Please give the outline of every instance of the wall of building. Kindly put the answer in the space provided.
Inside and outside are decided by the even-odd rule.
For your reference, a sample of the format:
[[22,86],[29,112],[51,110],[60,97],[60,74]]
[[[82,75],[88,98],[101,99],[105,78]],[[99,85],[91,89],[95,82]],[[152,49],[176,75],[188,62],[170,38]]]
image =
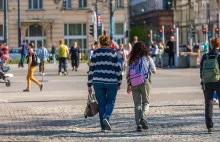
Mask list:
[[[20,0],[20,11],[21,15],[22,29],[21,33],[22,35],[22,39],[26,39],[26,32],[30,24],[38,24],[44,27],[46,32],[47,46],[50,47],[53,41],[58,44],[59,39],[68,37],[64,35],[64,24],[86,24],[86,35],[82,37],[87,40],[86,47],[87,48],[94,42],[94,38],[89,34],[90,25],[92,25],[93,14],[90,9],[94,9],[93,0],[87,0],[87,8],[78,8],[78,0],[72,0],[72,8],[62,11],[62,0],[59,4],[55,4],[53,0],[43,0],[43,10],[29,10],[28,5],[28,0]],[[9,1],[8,18],[8,23],[9,47],[18,47],[18,27],[17,20],[18,22],[17,15],[17,1]],[[122,0],[123,8],[116,8],[115,15],[115,23],[119,22],[124,23],[125,26],[123,35],[119,36],[125,41],[125,32],[128,26],[129,20],[127,16],[127,0]],[[107,35],[109,35],[110,26],[109,25],[110,21],[109,6],[103,6],[103,4],[99,3],[98,8],[99,13],[101,14],[103,26],[103,30],[105,30]],[[3,11],[0,11],[0,24],[3,25]],[[53,21],[51,26],[46,21]],[[81,36],[76,36],[72,38],[81,38]],[[37,22],[33,22],[34,19]]]

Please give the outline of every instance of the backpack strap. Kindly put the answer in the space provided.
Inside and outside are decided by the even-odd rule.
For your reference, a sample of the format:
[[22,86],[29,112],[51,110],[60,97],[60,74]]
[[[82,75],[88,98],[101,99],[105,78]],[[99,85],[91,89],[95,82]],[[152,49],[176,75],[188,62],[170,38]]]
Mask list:
[[220,54],[220,53],[218,53],[215,58],[217,60]]

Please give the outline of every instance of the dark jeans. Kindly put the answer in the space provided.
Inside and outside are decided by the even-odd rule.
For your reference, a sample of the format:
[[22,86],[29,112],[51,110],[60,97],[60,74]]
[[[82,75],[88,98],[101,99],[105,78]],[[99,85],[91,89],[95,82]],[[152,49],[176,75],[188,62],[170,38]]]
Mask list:
[[[172,66],[173,65],[174,67],[174,52],[173,51],[168,53],[169,55],[169,66]],[[172,65],[171,63],[171,58],[172,60]]]
[[220,95],[220,81],[216,83],[209,83],[205,84],[205,90],[203,90],[204,94],[205,102],[205,115],[206,125],[208,129],[211,128],[213,128],[213,123],[212,119],[213,113],[213,95],[215,90],[218,96],[219,99]]
[[21,54],[20,66],[24,67],[22,66],[24,66],[24,62],[27,55],[25,54]]
[[79,57],[71,57],[72,68],[73,67],[74,67],[78,68],[79,64]]
[[63,67],[64,68],[64,72],[66,72],[66,59],[68,59],[64,57],[60,57],[59,60],[59,72],[61,72],[61,68]]
[[45,64],[43,60],[39,65],[39,72],[40,72],[44,73],[45,69]]
[[98,83],[94,83],[94,87],[96,98],[98,102],[99,110],[99,114],[101,129],[105,130],[105,127],[102,121],[102,120],[106,118],[108,120],[109,120],[111,115],[113,111],[115,102],[118,89],[118,84],[110,84]]

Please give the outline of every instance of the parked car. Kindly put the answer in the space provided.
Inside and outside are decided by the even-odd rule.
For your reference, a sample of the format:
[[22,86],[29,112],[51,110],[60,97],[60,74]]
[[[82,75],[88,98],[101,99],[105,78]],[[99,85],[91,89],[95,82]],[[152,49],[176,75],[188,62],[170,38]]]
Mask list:
[[21,48],[9,48],[9,55],[11,59],[11,62],[14,63],[18,63],[20,61],[21,53]]

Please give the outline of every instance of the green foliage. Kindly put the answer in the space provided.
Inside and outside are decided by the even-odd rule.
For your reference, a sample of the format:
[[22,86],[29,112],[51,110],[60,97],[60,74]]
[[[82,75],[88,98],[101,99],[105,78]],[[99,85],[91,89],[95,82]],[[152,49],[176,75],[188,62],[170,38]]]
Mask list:
[[82,60],[88,60],[88,57],[86,53],[82,53],[81,58],[82,56]]
[[148,43],[150,40],[150,38],[148,38],[148,34],[150,33],[150,29],[146,27],[144,28],[140,26],[131,26],[130,37],[130,41],[133,41],[133,37],[136,36],[138,36],[139,41],[145,41],[143,42]]

